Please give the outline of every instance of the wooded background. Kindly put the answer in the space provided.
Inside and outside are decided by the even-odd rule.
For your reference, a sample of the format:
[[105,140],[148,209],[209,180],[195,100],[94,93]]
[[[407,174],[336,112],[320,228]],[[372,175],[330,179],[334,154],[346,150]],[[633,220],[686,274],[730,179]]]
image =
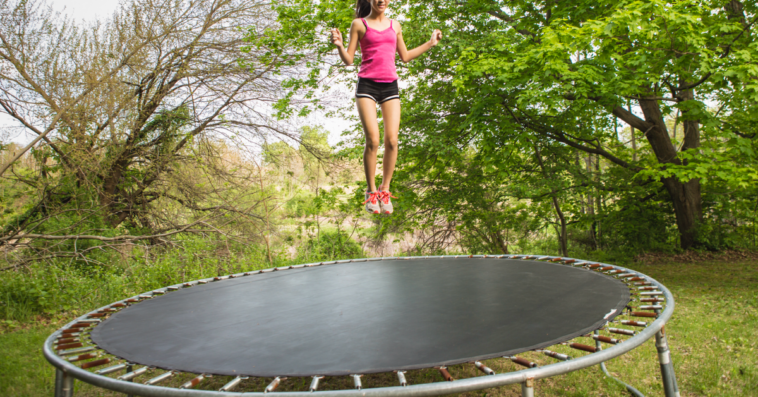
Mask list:
[[[360,163],[364,139],[351,101],[334,101],[334,96],[354,88],[356,69],[342,66],[327,36],[332,26],[346,31],[353,18],[353,2],[341,0],[252,0],[126,1],[110,19],[80,25],[53,11],[44,0],[0,1],[0,111],[14,120],[14,127],[3,134],[0,175],[1,267],[6,313],[10,302],[31,302],[32,311],[58,310],[66,305],[42,294],[60,287],[54,279],[39,285],[39,273],[62,271],[90,279],[168,260],[164,273],[188,275],[187,263],[212,263],[219,273],[244,262],[279,264],[359,256],[446,253],[541,253],[624,261],[646,252],[755,250],[758,236],[758,162],[757,156],[758,45],[755,39],[756,3],[735,1],[392,1],[389,15],[400,22],[409,48],[423,43],[435,27],[445,32],[441,44],[410,64],[397,64],[403,88],[398,170],[394,179],[395,215],[376,217],[365,214],[361,205],[365,184]],[[326,114],[356,121],[337,146],[328,145],[328,126],[302,125],[312,114]],[[9,141],[7,137],[21,130],[36,137],[26,148]]]

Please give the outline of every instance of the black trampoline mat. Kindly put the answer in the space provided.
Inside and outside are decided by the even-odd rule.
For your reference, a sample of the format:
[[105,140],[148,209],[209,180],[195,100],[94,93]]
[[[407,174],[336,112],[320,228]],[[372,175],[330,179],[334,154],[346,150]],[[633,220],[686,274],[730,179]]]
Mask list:
[[224,280],[182,289],[125,308],[101,323],[91,333],[92,340],[107,352],[135,363],[184,372],[224,375],[281,376],[343,375],[426,368],[497,357],[549,346],[595,330],[620,313],[629,301],[629,288],[618,280],[589,270],[545,262],[484,258],[445,258],[439,259],[388,260],[336,264],[271,272]]

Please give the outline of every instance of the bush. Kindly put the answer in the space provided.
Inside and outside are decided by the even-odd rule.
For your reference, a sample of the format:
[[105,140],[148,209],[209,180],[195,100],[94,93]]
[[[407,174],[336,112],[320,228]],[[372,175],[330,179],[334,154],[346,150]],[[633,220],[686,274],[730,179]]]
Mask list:
[[345,259],[362,258],[366,256],[366,254],[358,243],[350,238],[344,231],[321,231],[317,237],[309,239],[299,246],[294,261],[299,264],[304,263]]

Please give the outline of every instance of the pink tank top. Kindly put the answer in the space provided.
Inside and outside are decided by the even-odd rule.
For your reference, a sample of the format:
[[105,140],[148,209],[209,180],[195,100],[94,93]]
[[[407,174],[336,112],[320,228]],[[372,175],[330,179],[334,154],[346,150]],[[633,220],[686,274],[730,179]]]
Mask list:
[[389,83],[398,79],[395,64],[395,56],[397,45],[397,35],[393,28],[392,20],[389,28],[380,31],[370,28],[365,19],[361,18],[366,28],[366,32],[360,42],[362,53],[362,62],[358,77],[368,79],[382,83]]

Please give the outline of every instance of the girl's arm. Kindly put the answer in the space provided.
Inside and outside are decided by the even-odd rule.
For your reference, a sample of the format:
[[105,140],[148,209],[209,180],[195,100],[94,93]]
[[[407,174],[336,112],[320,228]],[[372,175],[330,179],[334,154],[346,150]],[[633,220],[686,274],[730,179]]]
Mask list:
[[401,25],[395,21],[397,28],[397,51],[401,60],[405,63],[407,63],[421,55],[438,44],[442,37],[441,31],[437,29],[434,30],[429,41],[409,51],[407,49],[403,39]]
[[365,28],[360,19],[356,19],[351,23],[350,34],[350,41],[347,49],[344,48],[343,40],[341,32],[336,28],[332,29],[331,36],[332,43],[338,48],[339,55],[343,62],[348,66],[353,64],[354,58],[360,39],[365,32]]

